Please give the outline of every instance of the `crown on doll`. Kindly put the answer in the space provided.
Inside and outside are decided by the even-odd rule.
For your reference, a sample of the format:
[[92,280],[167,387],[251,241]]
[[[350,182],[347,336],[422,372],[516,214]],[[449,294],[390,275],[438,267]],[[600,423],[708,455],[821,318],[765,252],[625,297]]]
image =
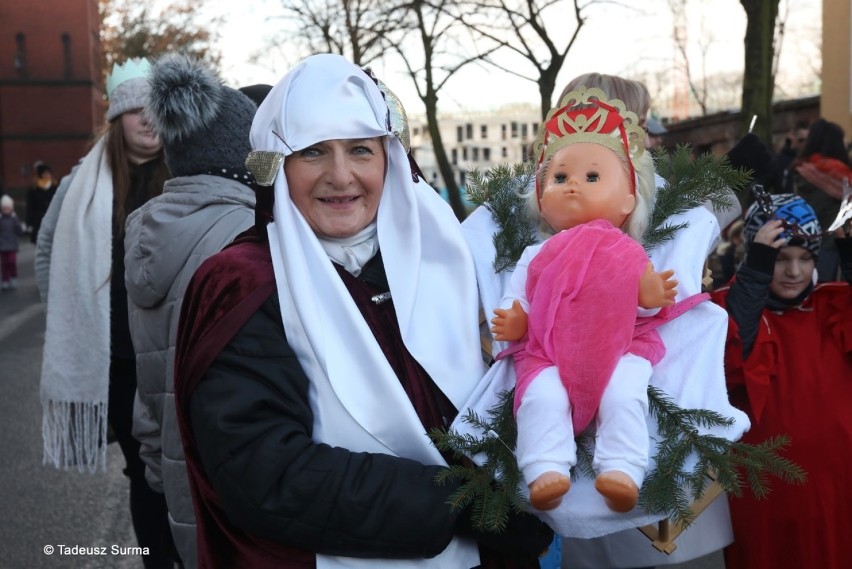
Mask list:
[[562,97],[558,106],[551,110],[539,130],[534,145],[534,151],[538,158],[539,165],[563,148],[571,144],[585,142],[603,145],[628,159],[631,183],[635,190],[635,178],[634,163],[644,151],[644,141],[645,133],[635,113],[627,110],[624,102],[618,99],[608,99],[606,93],[600,89],[582,86]]
[[123,83],[131,79],[138,78],[144,78],[150,75],[151,64],[147,58],[131,58],[123,64],[114,63],[112,71],[107,78],[106,83],[107,98],[111,98],[115,89]]

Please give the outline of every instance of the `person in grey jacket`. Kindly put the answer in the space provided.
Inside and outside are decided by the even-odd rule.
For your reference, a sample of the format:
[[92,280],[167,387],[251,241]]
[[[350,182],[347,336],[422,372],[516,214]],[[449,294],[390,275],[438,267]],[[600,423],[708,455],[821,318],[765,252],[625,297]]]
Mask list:
[[244,168],[245,157],[250,150],[249,131],[257,106],[247,95],[225,86],[202,64],[183,55],[171,54],[160,58],[153,66],[148,110],[150,121],[164,143],[166,162],[175,178],[166,183],[163,193],[128,217],[125,242],[125,258],[131,332],[137,355],[138,386],[133,417],[133,435],[142,443],[140,453],[146,465],[146,479],[153,489],[165,493],[172,533],[185,568],[196,568],[196,530],[194,513],[175,410],[173,388],[173,366],[177,324],[185,289],[196,268],[208,257],[217,252],[254,223],[254,179]]

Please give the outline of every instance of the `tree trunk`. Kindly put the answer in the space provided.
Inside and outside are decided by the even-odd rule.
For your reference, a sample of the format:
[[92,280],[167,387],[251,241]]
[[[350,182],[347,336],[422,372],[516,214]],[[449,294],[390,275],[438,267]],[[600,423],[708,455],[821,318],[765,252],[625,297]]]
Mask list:
[[427,93],[423,100],[426,111],[426,116],[436,161],[447,190],[448,201],[459,221],[466,219],[467,211],[461,198],[460,190],[441,138],[437,113],[437,94],[432,90],[431,85],[427,89]]
[[773,64],[775,24],[778,12],[779,0],[739,0],[747,14],[747,25],[745,37],[745,56],[742,101],[741,136],[747,132],[753,116],[758,115],[753,131],[766,144],[772,147],[772,100],[774,87]]
[[556,80],[560,67],[551,67],[542,71],[538,81],[537,81],[540,95],[541,113],[542,121],[545,119],[547,114],[553,106],[553,96],[555,89]]

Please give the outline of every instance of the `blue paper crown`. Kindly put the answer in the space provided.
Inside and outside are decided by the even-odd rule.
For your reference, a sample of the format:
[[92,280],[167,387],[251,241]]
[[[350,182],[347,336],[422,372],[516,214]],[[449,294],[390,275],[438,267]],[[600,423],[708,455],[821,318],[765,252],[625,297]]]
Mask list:
[[106,87],[107,97],[110,99],[115,89],[123,83],[131,79],[138,78],[145,78],[150,74],[151,64],[147,58],[131,58],[121,65],[114,63],[112,71],[107,78],[106,83]]

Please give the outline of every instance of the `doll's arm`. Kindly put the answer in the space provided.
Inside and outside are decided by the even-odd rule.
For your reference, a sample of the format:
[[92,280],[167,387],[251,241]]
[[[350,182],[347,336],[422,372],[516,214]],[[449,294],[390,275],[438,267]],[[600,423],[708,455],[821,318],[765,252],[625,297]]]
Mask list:
[[510,309],[503,309],[497,308],[494,310],[495,316],[491,321],[493,325],[491,331],[494,335],[495,340],[502,341],[518,341],[522,339],[527,332],[528,318],[519,300],[514,300]]
[[638,303],[641,308],[658,308],[674,304],[674,300],[676,296],[677,292],[676,288],[678,281],[671,278],[674,274],[674,270],[669,270],[658,273],[654,271],[653,264],[649,261],[639,283],[639,294]]

